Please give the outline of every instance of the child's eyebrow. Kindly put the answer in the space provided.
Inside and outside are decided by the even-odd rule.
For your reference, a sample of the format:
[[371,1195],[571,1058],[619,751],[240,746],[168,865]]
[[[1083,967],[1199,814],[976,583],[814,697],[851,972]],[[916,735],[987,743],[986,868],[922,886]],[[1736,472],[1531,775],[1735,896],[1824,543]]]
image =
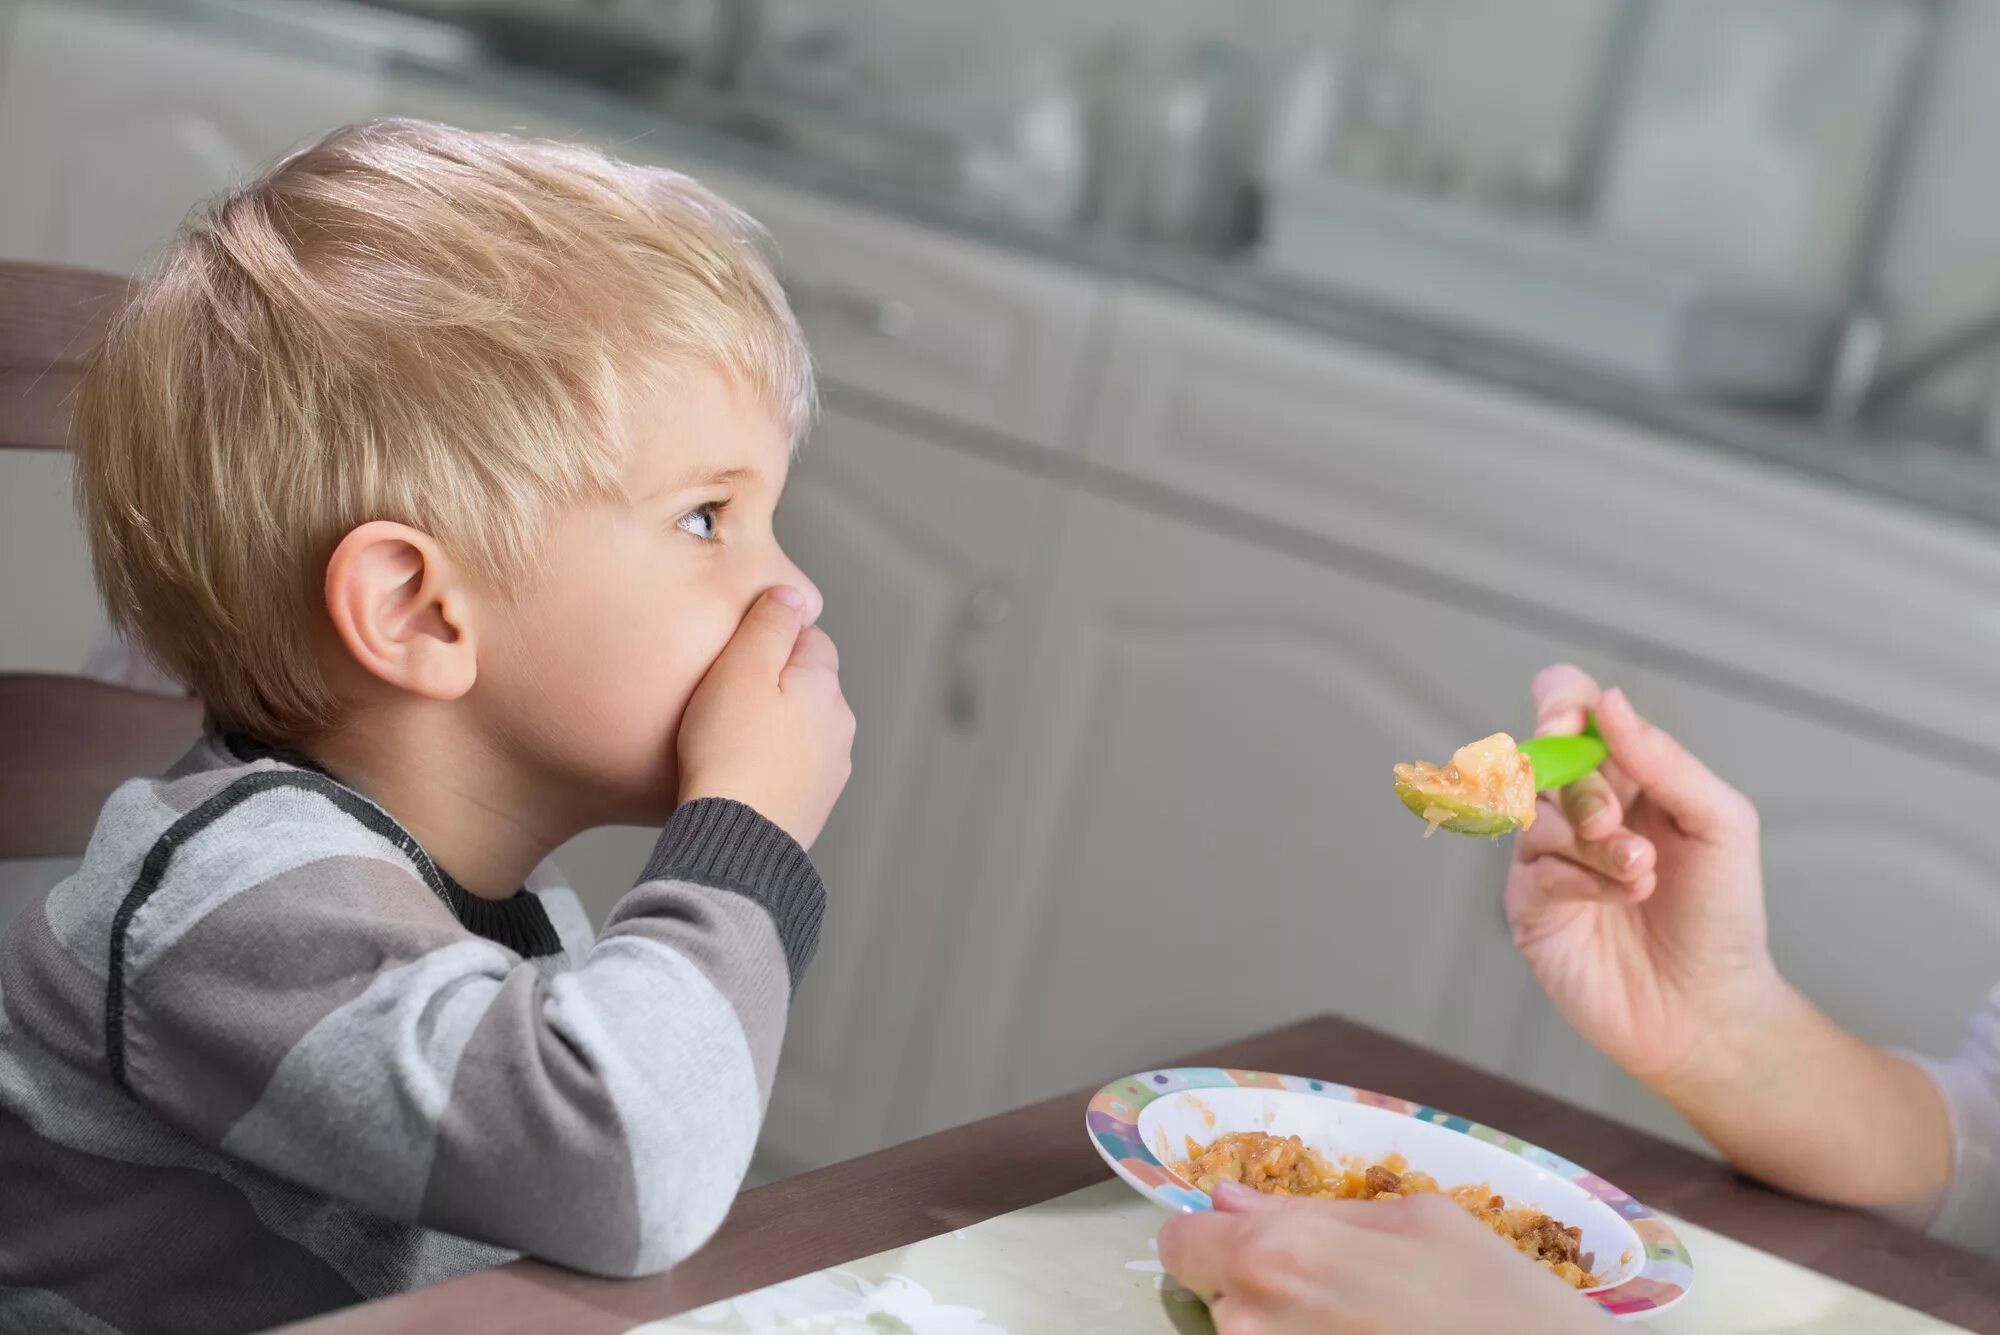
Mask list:
[[746,466],[714,469],[695,468],[676,475],[651,491],[644,499],[648,501],[695,488],[752,479],[758,476],[758,470]]

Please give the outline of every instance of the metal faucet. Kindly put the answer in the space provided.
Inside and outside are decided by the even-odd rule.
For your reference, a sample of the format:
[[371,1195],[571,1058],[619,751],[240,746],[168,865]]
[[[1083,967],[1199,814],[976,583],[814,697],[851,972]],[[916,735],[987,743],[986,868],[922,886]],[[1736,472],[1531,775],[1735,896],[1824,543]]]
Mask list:
[[737,91],[742,84],[745,70],[763,35],[763,0],[716,0],[716,24],[713,36],[699,63],[700,72],[707,83],[718,91]]
[[1900,211],[1909,189],[1917,150],[1924,130],[1923,117],[1942,56],[1944,30],[1948,17],[1944,0],[1925,0],[1919,16],[1922,27],[1902,70],[1846,280],[1846,314],[1834,348],[1821,405],[1821,419],[1830,429],[1849,431],[1963,350],[1936,349],[1918,355],[1900,367],[1884,371],[1883,360],[1888,340],[1887,301],[1881,290],[1881,277]]

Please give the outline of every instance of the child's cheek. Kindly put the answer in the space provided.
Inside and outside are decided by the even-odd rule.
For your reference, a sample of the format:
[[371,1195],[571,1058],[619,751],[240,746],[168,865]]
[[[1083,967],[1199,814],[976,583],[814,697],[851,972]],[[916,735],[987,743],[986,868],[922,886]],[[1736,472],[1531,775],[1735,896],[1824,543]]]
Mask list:
[[737,628],[740,619],[724,604],[684,598],[663,619],[652,625],[624,673],[632,679],[622,693],[630,702],[626,718],[647,721],[646,733],[671,745],[687,705]]

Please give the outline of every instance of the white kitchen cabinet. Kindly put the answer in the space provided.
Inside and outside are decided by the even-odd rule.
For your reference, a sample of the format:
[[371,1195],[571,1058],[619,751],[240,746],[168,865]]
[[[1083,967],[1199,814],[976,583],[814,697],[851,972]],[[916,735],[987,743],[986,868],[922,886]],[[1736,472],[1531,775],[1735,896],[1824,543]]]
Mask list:
[[1097,336],[1105,283],[1083,271],[1052,265],[853,206],[734,173],[686,167],[760,220],[776,241],[779,266],[796,314],[814,349],[816,363],[829,382],[1034,445],[1060,449],[1073,439],[1086,350]]
[[[1837,1018],[1875,1040],[1949,1051],[1969,1011],[2000,974],[2000,895],[1990,877],[2000,839],[1959,814],[2000,793],[2000,715],[1990,701],[1991,588],[2000,586],[2000,543],[1807,481],[1301,333],[1148,291],[1120,294],[1088,453],[1143,485],[1148,502],[1196,517],[1204,507],[1269,543],[1400,584],[1427,599],[1618,652],[1617,677],[1766,806],[1774,949],[1782,965]],[[1508,952],[1490,951],[1458,975],[1451,1014],[1479,1017],[1464,1041],[1431,1030],[1419,994],[1374,993],[1374,1013],[1327,993],[1325,1003],[1599,1109],[1687,1140],[1686,1123],[1581,1042],[1532,988]],[[1248,551],[1228,561],[1240,578],[1264,581],[1275,556]],[[1466,716],[1465,737],[1509,721],[1488,704]],[[1483,633],[1465,639],[1468,656],[1497,641]]]
[[[1582,656],[1578,648],[1343,573],[1212,528],[1093,498],[1075,505],[1057,554],[1024,717],[990,807],[996,836],[976,883],[971,922],[926,977],[931,1006],[928,1058],[908,1066],[915,1132],[1121,1073],[1136,1064],[1330,1009],[1493,1066],[1501,1064],[1533,985],[1512,950],[1499,903],[1508,846],[1446,837],[1428,841],[1390,791],[1390,766],[1398,759],[1439,758],[1475,735],[1506,725],[1526,730],[1530,674],[1553,659]],[[1366,1086],[1368,1072],[1330,1073]]]
[[1085,271],[1040,261],[704,159],[667,136],[638,136],[608,125],[581,106],[572,113],[495,97],[398,70],[382,95],[382,113],[436,119],[460,126],[591,142],[620,157],[688,173],[755,217],[775,242],[775,260],[834,406],[852,391],[1041,448],[1072,448],[1087,386],[1081,370],[1101,330],[1106,284]]
[[609,151],[636,155],[641,143],[613,146],[614,136],[607,133],[592,134],[589,118],[564,112],[542,102],[532,102],[407,66],[392,66],[386,71],[378,89],[376,116],[431,120],[473,131],[495,131],[518,135],[598,143]]
[[181,27],[166,19],[78,4],[30,3],[18,7],[0,77],[0,246],[0,256],[66,263],[117,272],[135,271],[168,240],[191,209],[279,155],[338,126],[371,115],[378,96],[379,72],[363,63],[340,65],[228,40],[214,26]]
[[1376,352],[1184,298],[1135,288],[1116,298],[1089,454],[1118,471],[1251,514],[1347,549],[1349,560],[1392,561],[1485,594],[1497,608],[1530,603],[1586,638],[1720,663],[1794,696],[1879,719],[1882,732],[1931,733],[1930,745],[1977,744],[2000,768],[2000,706],[1990,665],[2000,658],[2000,541],[1969,525],[1918,513],[1806,477]]
[[1703,689],[1685,685],[1661,691],[1659,706],[1695,748],[1756,798],[1764,818],[1763,839],[1773,954],[1782,970],[1838,1021],[1873,1041],[1939,1053],[1954,1051],[1964,1037],[1968,1018],[2000,979],[2000,830],[1985,814],[2000,807],[2000,780],[1843,735],[1838,730]]
[[778,518],[781,541],[826,595],[825,626],[841,650],[843,687],[858,719],[853,780],[812,853],[830,894],[821,950],[798,995],[762,1150],[773,1168],[804,1168],[873,1149],[890,1140],[897,1080],[914,1057],[910,1045],[934,1002],[923,986],[941,941],[957,937],[991,823],[984,820],[985,782],[998,751],[1014,746],[1018,724],[1002,685],[1022,648],[1023,608],[1049,506],[1049,483],[864,420],[829,414],[799,458]]

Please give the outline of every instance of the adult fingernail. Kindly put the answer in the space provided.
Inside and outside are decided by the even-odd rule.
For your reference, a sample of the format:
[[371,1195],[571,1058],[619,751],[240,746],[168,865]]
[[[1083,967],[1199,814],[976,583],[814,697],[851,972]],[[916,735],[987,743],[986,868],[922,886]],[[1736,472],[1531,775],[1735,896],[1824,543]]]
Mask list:
[[778,601],[795,610],[802,610],[805,605],[805,596],[800,590],[787,586],[780,586],[772,589],[772,596]]
[[1622,871],[1628,871],[1638,863],[1642,855],[1642,847],[1637,840],[1625,840],[1616,846],[1612,854],[1615,865]]
[[1609,808],[1601,798],[1592,797],[1581,800],[1576,807],[1576,820],[1579,825],[1587,825],[1603,815]]

